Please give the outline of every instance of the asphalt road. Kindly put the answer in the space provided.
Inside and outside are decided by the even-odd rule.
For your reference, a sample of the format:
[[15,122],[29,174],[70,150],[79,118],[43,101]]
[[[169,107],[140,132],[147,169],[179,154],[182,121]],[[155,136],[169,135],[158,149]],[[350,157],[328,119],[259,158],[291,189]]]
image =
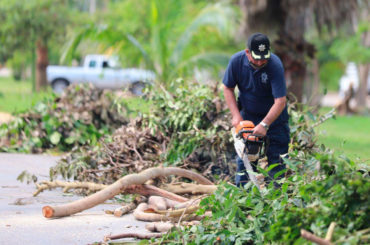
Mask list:
[[126,232],[146,232],[145,227],[145,222],[138,221],[130,214],[119,218],[105,214],[104,210],[113,210],[120,206],[111,201],[97,206],[93,208],[71,216],[57,219],[48,219],[44,218],[41,211],[43,206],[52,204],[53,205],[66,203],[81,198],[80,196],[67,196],[62,193],[61,189],[57,189],[40,193],[36,198],[31,195],[36,190],[33,184],[27,185],[16,180],[17,176],[24,170],[34,174],[41,180],[47,180],[49,168],[55,164],[58,158],[53,156],[20,154],[0,153],[0,244],[10,244],[14,245],[21,244],[50,244],[54,245],[79,244],[91,244],[95,242],[101,242],[106,234],[118,234]]

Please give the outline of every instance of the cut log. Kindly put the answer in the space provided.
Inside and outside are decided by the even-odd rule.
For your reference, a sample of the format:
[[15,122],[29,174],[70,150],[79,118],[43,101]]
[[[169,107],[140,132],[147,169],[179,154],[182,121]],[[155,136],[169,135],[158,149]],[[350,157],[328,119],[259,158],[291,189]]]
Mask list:
[[[99,191],[109,186],[102,184],[98,184],[91,182],[69,182],[61,181],[55,180],[57,181],[42,181],[41,184],[36,184],[37,190],[32,196],[36,196],[43,191],[47,189],[51,189],[61,187],[63,188],[63,192],[67,192],[70,189],[84,188],[94,192],[95,191]],[[188,200],[187,198],[178,195],[159,188],[151,185],[131,185],[125,188],[122,193],[131,194],[139,194],[145,196],[159,195],[167,198],[173,200],[180,202],[184,202]]]
[[114,210],[113,214],[115,215],[113,216],[119,217],[123,216],[123,215],[128,213],[135,209],[141,203],[146,202],[147,198],[143,196],[138,196],[140,197],[136,197],[133,202],[127,204]]
[[155,221],[168,221],[177,222],[181,219],[183,221],[185,221],[200,220],[204,218],[204,216],[198,216],[193,213],[194,209],[190,209],[188,213],[185,209],[181,210],[173,210],[161,211],[151,208],[145,203],[141,203],[135,210],[133,214],[134,216],[137,220],[154,222]]
[[190,183],[177,183],[173,184],[166,184],[160,187],[170,192],[178,194],[213,194],[216,190],[217,189],[217,185],[202,185]]
[[325,239],[326,240],[330,242],[332,238],[334,231],[334,227],[335,229],[336,224],[335,222],[331,222],[331,223],[328,229]]
[[320,245],[332,245],[332,243],[331,242],[319,237],[318,237],[311,233],[303,229],[301,229],[301,236],[305,239],[312,242],[316,243]]
[[151,232],[167,232],[176,225],[172,224],[174,223],[166,222],[154,222],[146,224],[145,228]]
[[[145,228],[151,232],[167,232],[172,228],[176,226],[176,227],[178,226],[174,224],[169,222],[154,222],[146,224]],[[190,226],[199,225],[200,223],[200,221],[195,220],[193,221],[185,221],[180,224],[183,226]]]
[[119,217],[123,216],[123,215],[128,213],[135,209],[137,206],[137,204],[133,202],[131,203],[130,203],[121,207],[115,209],[113,213],[115,215],[113,216]]
[[163,233],[147,233],[143,234],[139,233],[122,233],[124,234],[113,235],[109,235],[104,237],[104,241],[106,242],[111,240],[115,240],[125,238],[132,238],[145,239],[158,238],[163,236],[165,234]]
[[179,217],[184,214],[192,214],[199,209],[199,206],[189,206],[189,207],[173,210],[160,210],[154,209],[153,211],[159,214],[165,215],[167,217]]
[[181,204],[185,204],[185,206],[189,205],[188,201],[193,201],[191,200],[184,202],[175,201],[161,196],[151,196],[148,201],[148,205],[150,206],[154,206],[156,209],[161,210],[167,210],[167,209],[176,207],[176,206]]
[[55,180],[57,181],[42,181],[41,184],[36,184],[37,190],[33,195],[33,196],[37,196],[38,194],[47,189],[51,189],[61,187],[63,188],[63,192],[67,192],[70,189],[84,188],[94,192],[94,191],[98,191],[103,189],[107,187],[108,185],[101,184],[97,184],[92,182],[69,182],[61,181]]
[[150,222],[157,221],[170,221],[170,218],[164,215],[153,212],[144,212],[148,209],[148,205],[145,203],[141,203],[135,210],[133,214],[134,216],[137,220],[146,221],[152,221]]
[[168,207],[167,206],[165,198],[158,196],[152,196],[150,197],[149,197],[148,201],[148,205],[150,206],[154,206],[156,209],[161,210],[167,210]]
[[141,185],[150,179],[153,179],[161,176],[165,177],[171,175],[176,175],[188,178],[202,184],[212,185],[212,182],[200,175],[191,171],[182,169],[181,168],[171,167],[166,168],[160,167],[156,168],[150,168],[138,174],[133,174],[127,175],[123,177],[111,185],[96,193],[82,199],[66,204],[58,206],[47,206],[43,207],[42,212],[44,217],[48,218],[57,217],[61,217],[71,215],[93,207],[107,200],[112,198],[116,195],[124,191],[128,186],[133,185]]
[[140,194],[144,196],[153,196],[155,195],[160,196],[179,202],[185,202],[190,200],[186,198],[170,192],[151,185],[147,185],[143,184],[145,185],[131,185],[124,189],[124,193],[133,194]]

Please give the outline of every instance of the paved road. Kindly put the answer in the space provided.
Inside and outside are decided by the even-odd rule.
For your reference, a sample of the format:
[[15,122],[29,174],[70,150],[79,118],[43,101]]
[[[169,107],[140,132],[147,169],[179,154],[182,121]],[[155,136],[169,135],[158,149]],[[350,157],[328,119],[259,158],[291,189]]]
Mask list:
[[31,196],[35,189],[34,185],[27,185],[16,180],[17,176],[24,170],[37,175],[39,180],[48,179],[48,174],[49,168],[55,164],[58,157],[39,155],[33,155],[0,153],[0,244],[24,245],[25,244],[50,244],[54,245],[79,244],[89,244],[102,241],[103,237],[108,234],[117,234],[130,231],[135,232],[145,232],[145,222],[136,221],[133,216],[129,215],[119,218],[105,214],[104,210],[113,210],[120,204],[106,203],[72,216],[58,219],[47,219],[42,216],[42,207],[48,204],[60,204],[81,198],[77,196],[65,196],[60,189],[49,191],[45,191],[36,197]]

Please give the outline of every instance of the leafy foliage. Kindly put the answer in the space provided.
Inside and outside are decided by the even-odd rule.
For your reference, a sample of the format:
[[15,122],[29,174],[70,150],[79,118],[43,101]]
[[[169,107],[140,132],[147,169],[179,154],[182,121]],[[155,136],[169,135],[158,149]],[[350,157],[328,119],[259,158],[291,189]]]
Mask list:
[[343,63],[354,62],[361,64],[367,64],[370,57],[370,52],[368,48],[363,43],[362,37],[365,33],[369,31],[369,24],[366,22],[360,24],[357,33],[349,38],[347,37],[339,38],[335,40],[333,44],[330,48],[329,52],[339,58]]
[[290,134],[291,138],[290,149],[289,151],[298,150],[305,152],[313,152],[317,151],[318,147],[316,143],[317,139],[315,131],[315,127],[326,121],[327,119],[335,117],[335,109],[333,109],[327,113],[322,115],[317,115],[312,112],[312,108],[308,107],[303,107],[295,103],[290,103],[288,107],[289,114]]
[[[370,199],[368,194],[370,190],[369,165],[354,162],[343,156],[337,157],[330,150],[322,146],[319,147],[310,147],[310,151],[299,147],[290,151],[289,158],[285,161],[291,173],[280,181],[282,188],[275,189],[272,183],[260,192],[250,183],[241,189],[227,183],[221,185],[215,194],[201,201],[202,209],[198,214],[202,214],[207,210],[212,210],[212,216],[203,220],[201,225],[188,228],[179,228],[161,239],[160,242],[178,244],[267,244],[304,244],[308,242],[300,237],[300,229],[306,229],[318,236],[324,237],[331,222],[336,222],[337,226],[334,233],[333,241],[348,244],[364,244],[370,241],[367,234],[369,232],[368,215],[370,211]],[[309,127],[298,127],[298,131],[311,131],[312,127],[320,121],[312,121]],[[292,118],[302,118],[306,116],[301,114]],[[259,169],[267,177],[267,170]]]
[[5,0],[0,3],[0,20],[2,24],[0,27],[0,40],[2,45],[0,47],[0,60],[2,61],[11,56],[14,50],[23,51],[27,50],[32,47],[37,40],[44,42],[50,41],[51,37],[63,35],[65,27],[69,20],[63,1],[52,1],[48,0],[34,1],[13,1]]
[[4,151],[39,152],[56,147],[62,151],[66,151],[71,149],[75,146],[90,144],[95,145],[100,137],[111,132],[114,128],[118,128],[122,124],[127,123],[125,115],[125,109],[121,104],[115,103],[116,99],[112,93],[99,90],[94,88],[90,85],[72,86],[60,97],[55,97],[51,99],[47,99],[39,103],[29,111],[20,115],[12,122],[0,125],[0,149]]
[[[149,1],[125,1],[112,4],[113,19],[110,15],[82,30],[73,37],[68,44],[63,55],[63,60],[70,61],[81,42],[88,40],[92,40],[101,44],[102,52],[110,53],[117,52],[131,59],[123,58],[125,65],[134,59],[136,65],[141,61],[146,68],[154,71],[159,81],[163,83],[170,83],[175,77],[185,75],[194,64],[210,65],[215,66],[220,65],[225,66],[229,60],[230,54],[220,51],[230,46],[224,43],[230,43],[230,28],[235,23],[234,10],[226,3],[207,4],[203,2],[178,0],[165,2],[156,0]],[[190,45],[197,36],[196,44],[190,49]],[[131,9],[135,16],[126,13],[127,9]],[[124,13],[119,11],[125,9]],[[117,19],[120,21],[111,21]]]
[[86,147],[76,149],[60,161],[56,167],[51,170],[51,178],[60,175],[65,178],[71,178],[83,181],[98,181],[102,183],[111,183],[128,173],[136,173],[150,167],[156,166],[162,163],[166,165],[176,165],[189,169],[193,169],[214,180],[216,175],[223,179],[228,177],[234,170],[232,166],[228,164],[232,156],[233,146],[230,140],[228,117],[225,108],[221,104],[217,88],[211,88],[207,86],[194,83],[187,83],[180,79],[172,83],[172,92],[161,87],[152,88],[148,95],[149,112],[116,130],[112,136],[107,136],[95,147]]
[[171,138],[170,147],[166,154],[167,163],[174,164],[180,163],[196,150],[205,154],[210,154],[211,162],[217,162],[216,152],[220,151],[226,153],[231,148],[229,131],[230,129],[224,103],[222,103],[218,93],[217,87],[212,89],[207,86],[194,83],[186,82],[182,79],[178,79],[172,83],[170,87],[173,92],[171,93],[163,87],[158,88],[159,91],[152,91],[151,98],[155,106],[151,109],[151,113],[146,116],[150,128],[160,130],[166,135]]

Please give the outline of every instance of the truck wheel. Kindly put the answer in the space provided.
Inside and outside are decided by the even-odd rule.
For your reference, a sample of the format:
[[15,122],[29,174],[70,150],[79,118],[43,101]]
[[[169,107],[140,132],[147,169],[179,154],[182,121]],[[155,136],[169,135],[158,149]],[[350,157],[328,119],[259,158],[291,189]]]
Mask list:
[[61,94],[64,90],[69,84],[66,80],[60,79],[58,79],[52,82],[52,87],[53,91],[57,94]]
[[133,83],[130,89],[131,93],[137,96],[140,96],[144,94],[143,91],[145,87],[145,83],[141,82],[136,82],[134,83]]

